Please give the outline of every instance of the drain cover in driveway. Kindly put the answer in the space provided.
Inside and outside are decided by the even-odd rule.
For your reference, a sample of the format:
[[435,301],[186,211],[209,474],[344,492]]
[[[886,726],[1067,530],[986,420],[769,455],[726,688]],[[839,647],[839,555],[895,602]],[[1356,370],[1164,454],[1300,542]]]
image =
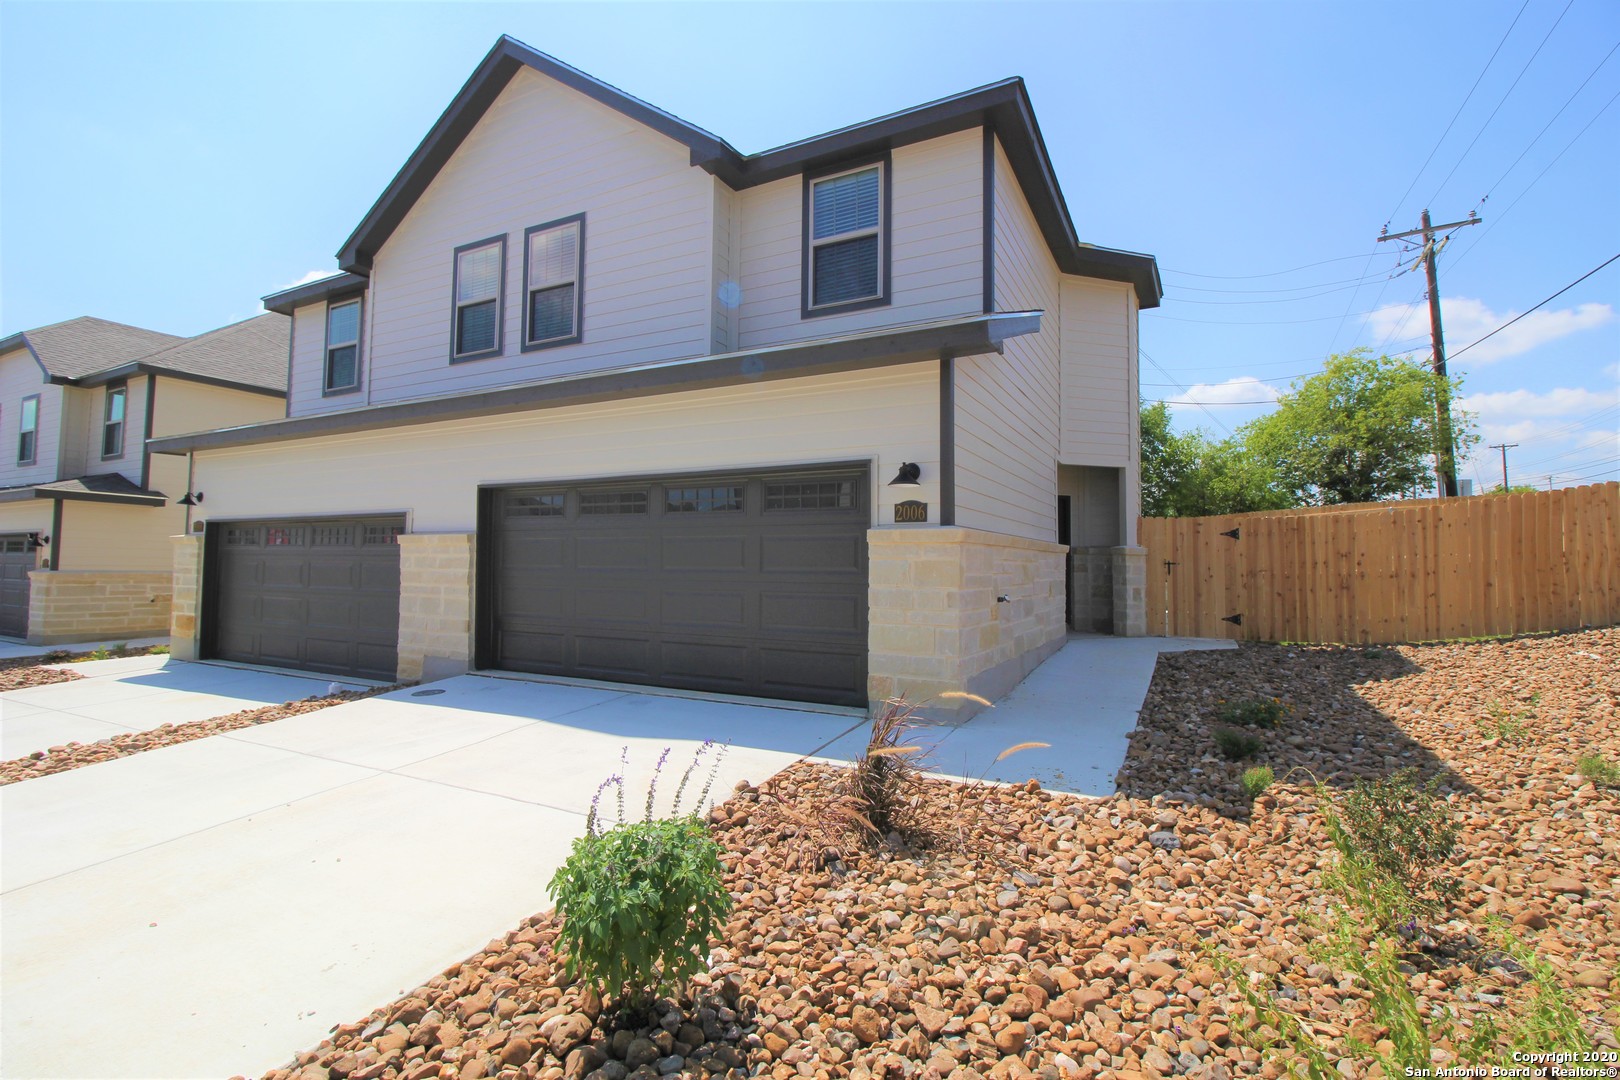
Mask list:
[[416,697],[422,697],[439,695],[444,693],[445,691],[441,689],[424,689],[412,693],[411,696]]

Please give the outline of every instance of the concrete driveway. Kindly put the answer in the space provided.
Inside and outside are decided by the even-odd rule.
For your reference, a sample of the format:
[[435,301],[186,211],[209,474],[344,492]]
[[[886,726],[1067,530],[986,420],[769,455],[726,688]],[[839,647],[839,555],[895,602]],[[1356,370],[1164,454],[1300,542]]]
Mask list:
[[[205,719],[325,693],[332,682],[331,677],[303,676],[222,665],[173,662],[164,654],[55,665],[82,676],[77,680],[0,693],[0,759],[12,759],[73,741],[89,743],[119,734]],[[353,689],[359,683],[341,683]]]
[[288,719],[0,788],[0,939],[4,946],[0,1033],[7,1077],[192,1077],[258,1074],[323,1037],[332,1025],[360,1017],[549,904],[544,885],[578,834],[598,785],[629,746],[627,811],[638,815],[655,760],[666,745],[674,747],[660,787],[665,802],[686,763],[705,738],[730,743],[712,792],[722,799],[740,778],[759,782],[805,753],[841,754],[863,740],[851,715],[465,675]]

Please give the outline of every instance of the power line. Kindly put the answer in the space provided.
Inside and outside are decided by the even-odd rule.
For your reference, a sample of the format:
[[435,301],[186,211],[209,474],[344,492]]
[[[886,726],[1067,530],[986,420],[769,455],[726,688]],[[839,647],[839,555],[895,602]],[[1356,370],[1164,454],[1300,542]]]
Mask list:
[[1496,106],[1452,168],[1429,201],[1432,206],[1437,201],[1440,194],[1499,112],[1565,16],[1575,0],[1568,0],[1568,2]]
[[1303,270],[1334,263],[1366,258],[1360,254],[1334,258],[1306,264],[1286,270],[1252,275],[1209,274],[1193,272],[1165,267],[1161,269],[1165,272],[1200,278],[1222,280],[1253,280],[1286,275]]
[[1179,303],[1219,306],[1240,306],[1305,301],[1332,294],[1360,288],[1366,279],[1363,279],[1361,283],[1333,288],[1328,288],[1321,291],[1301,296],[1261,300],[1208,300],[1190,299],[1168,296],[1163,298],[1168,301]]
[[1487,340],[1537,310],[1616,261],[1620,259],[1620,252],[1589,271],[1531,308],[1491,331],[1475,341],[1451,354],[1452,359]]
[[1382,272],[1363,277],[1344,279],[1298,287],[1281,287],[1254,289],[1226,289],[1180,285],[1175,286],[1178,290],[1228,294],[1248,294],[1294,292],[1300,292],[1312,289],[1370,281],[1383,276]]
[[[1272,320],[1248,321],[1192,319],[1158,314],[1149,317],[1155,320],[1164,320],[1215,325],[1238,326],[1256,326],[1289,325],[1327,321],[1342,317],[1329,316],[1290,320]],[[1354,313],[1358,315],[1371,315],[1372,310]]]
[[[1231,429],[1206,407],[1199,403],[1195,403],[1208,417],[1230,437],[1234,434]],[[1139,347],[1138,351],[1140,356],[1145,359],[1167,379],[1175,379],[1156,360]],[[1179,389],[1184,393],[1188,392],[1185,386],[1172,382]]]

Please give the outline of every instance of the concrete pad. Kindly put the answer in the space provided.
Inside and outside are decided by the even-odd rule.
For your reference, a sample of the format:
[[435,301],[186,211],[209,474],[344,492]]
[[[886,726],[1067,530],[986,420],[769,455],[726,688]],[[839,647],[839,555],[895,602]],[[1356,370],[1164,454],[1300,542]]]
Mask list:
[[147,648],[157,645],[168,645],[168,636],[157,637],[131,638],[49,645],[30,645],[18,638],[0,638],[0,660],[28,658],[46,655],[52,652],[63,651],[72,653],[91,652],[99,648],[111,650],[122,647],[133,649]]
[[[0,789],[0,963],[0,1026],[8,1075],[39,1077],[182,1077],[261,1073],[322,1038],[332,1024],[361,1017],[550,904],[545,886],[570,849],[603,778],[624,768],[627,815],[639,818],[653,767],[666,746],[673,748],[658,788],[664,806],[693,750],[709,738],[735,742],[715,774],[712,798],[723,798],[740,778],[757,782],[859,725],[850,716],[464,676],[433,684],[446,693],[420,697],[411,689]],[[62,1039],[62,1001],[98,1021]],[[706,766],[694,774],[694,790],[710,775]]]
[[[1048,789],[1092,796],[1111,796],[1160,653],[1237,647],[1232,641],[1174,638],[1130,638],[1077,634],[993,707],[956,726],[940,730],[929,756],[930,766],[943,774],[1013,783],[1035,778]],[[998,763],[997,756],[1014,745],[1034,741],[1050,743],[1050,747],[1019,751]],[[932,733],[922,732],[919,739],[927,744]]]
[[209,664],[173,661],[168,655],[148,655],[52,666],[80,675],[80,679],[0,693],[0,756],[14,758],[74,741],[89,743],[122,732],[150,730],[166,723],[178,724],[218,717],[241,711],[325,694],[332,682],[326,677],[263,672]]

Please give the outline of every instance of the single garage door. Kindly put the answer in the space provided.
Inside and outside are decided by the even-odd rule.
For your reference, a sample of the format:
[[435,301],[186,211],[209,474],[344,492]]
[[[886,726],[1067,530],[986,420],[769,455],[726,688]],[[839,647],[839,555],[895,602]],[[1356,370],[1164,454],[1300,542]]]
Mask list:
[[0,535],[0,635],[25,637],[27,633],[30,587],[29,572],[35,568],[36,557],[25,534]]
[[489,562],[482,581],[484,663],[511,670],[835,704],[866,705],[868,477],[864,467],[760,474],[637,479],[577,486],[531,486],[490,492],[485,504]]
[[211,523],[208,528],[208,591],[212,596],[207,655],[223,659],[391,681],[396,673],[400,581],[398,535],[404,530],[402,517],[332,520]]

